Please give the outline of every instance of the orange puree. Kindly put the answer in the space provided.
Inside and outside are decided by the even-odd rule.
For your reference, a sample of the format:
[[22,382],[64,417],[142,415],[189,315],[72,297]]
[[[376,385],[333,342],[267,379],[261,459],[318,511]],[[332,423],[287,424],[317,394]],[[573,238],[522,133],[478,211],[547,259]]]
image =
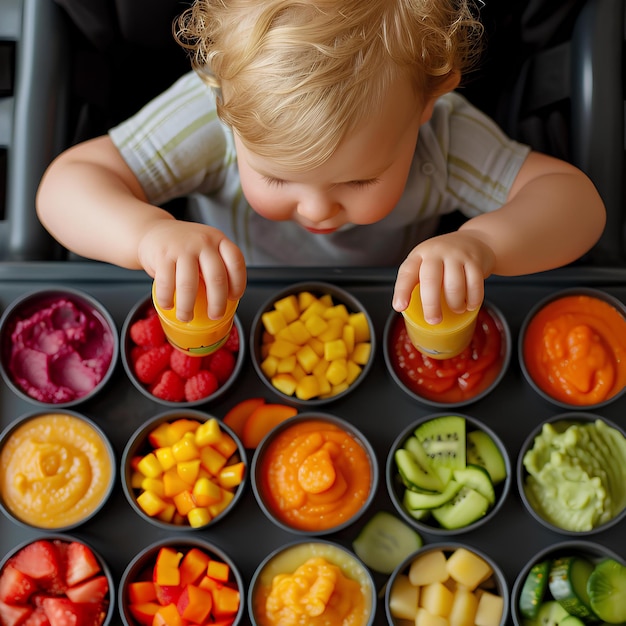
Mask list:
[[365,623],[369,610],[359,582],[345,576],[340,568],[322,557],[312,557],[295,569],[294,573],[284,573],[275,575],[265,601],[265,611],[260,623],[275,626],[316,626],[320,625],[347,626],[359,626]]
[[294,528],[310,531],[325,530],[347,522],[361,509],[368,497],[371,488],[372,474],[368,453],[356,439],[339,427],[325,421],[312,420],[295,424],[279,433],[266,450],[261,466],[262,486],[269,507],[279,520]]
[[46,414],[29,419],[11,433],[6,441],[0,454],[0,489],[5,507],[14,515],[24,522],[40,528],[54,529],[72,525],[81,521],[97,509],[108,492],[113,478],[113,463],[109,448],[97,431],[84,421],[74,416],[62,414]]
[[527,371],[538,387],[556,400],[575,405],[593,405],[609,399],[621,391],[626,384],[626,320],[616,308],[601,299],[585,295],[574,295],[563,297],[550,302],[535,315],[527,328],[524,339],[523,352]]

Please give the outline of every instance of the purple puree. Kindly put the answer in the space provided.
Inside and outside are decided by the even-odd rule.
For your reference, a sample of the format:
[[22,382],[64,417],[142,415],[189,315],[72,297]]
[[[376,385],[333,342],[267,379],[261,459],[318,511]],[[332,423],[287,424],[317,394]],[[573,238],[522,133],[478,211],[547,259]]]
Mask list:
[[12,335],[10,370],[16,384],[34,399],[48,403],[65,403],[84,396],[97,386],[104,376],[111,362],[113,351],[113,338],[110,329],[94,314],[85,312],[68,299],[59,299],[25,319],[18,321]]

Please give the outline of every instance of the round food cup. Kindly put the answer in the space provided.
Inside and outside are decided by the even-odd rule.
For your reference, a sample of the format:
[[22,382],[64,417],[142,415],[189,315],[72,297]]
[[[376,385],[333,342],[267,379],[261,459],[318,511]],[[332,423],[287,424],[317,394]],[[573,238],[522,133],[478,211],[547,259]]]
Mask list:
[[346,616],[338,613],[332,613],[333,609],[340,611],[346,607],[358,612],[362,619],[355,618],[350,623],[356,626],[373,626],[376,610],[376,589],[371,573],[353,553],[341,545],[322,539],[296,541],[275,550],[266,557],[257,568],[251,580],[248,592],[248,610],[252,626],[276,623],[270,620],[267,615],[266,603],[275,577],[281,575],[285,577],[280,585],[286,593],[297,584],[292,581],[297,572],[302,575],[297,583],[305,581],[314,596],[315,592],[315,582],[324,576],[325,571],[339,568],[341,584],[336,584],[335,593],[348,594],[357,600],[328,604],[322,588],[323,584],[316,585],[320,590],[315,598],[315,607],[311,604],[311,609],[315,608],[308,623],[312,626],[316,624],[334,624],[347,623]]
[[[374,450],[361,432],[345,420],[323,413],[302,413],[284,421],[272,429],[256,449],[252,461],[252,486],[255,497],[264,514],[274,523],[284,530],[307,536],[319,536],[339,531],[354,523],[372,503],[378,483],[378,468]],[[286,498],[293,497],[297,489],[300,506],[282,510],[279,504]],[[277,482],[276,475],[279,467],[282,482]]]
[[[417,612],[424,612],[427,618],[431,615],[440,616],[445,613],[449,616],[458,616],[456,621],[450,619],[450,623],[479,623],[504,625],[508,623],[509,611],[509,593],[507,581],[500,567],[488,556],[475,548],[458,543],[433,543],[421,548],[408,557],[394,570],[386,586],[385,595],[385,610],[390,626],[401,626],[408,623],[430,623],[415,620]],[[474,621],[468,621],[470,614],[474,614]]]
[[623,469],[626,464],[626,432],[611,421],[591,413],[573,412],[555,416],[545,421],[534,429],[523,442],[517,461],[517,485],[523,504],[534,519],[547,528],[561,534],[577,536],[591,535],[605,530],[621,522],[626,516],[626,488],[624,484]]
[[[554,597],[564,597],[568,589],[568,580],[561,575],[577,570],[582,577],[586,578],[600,562],[609,559],[615,562],[615,568],[620,570],[624,565],[624,559],[604,546],[593,542],[581,540],[572,540],[557,543],[541,550],[533,556],[519,573],[513,585],[511,596],[511,617],[515,626],[525,626],[530,623],[557,624],[572,614],[585,623],[598,623],[602,621],[594,612],[590,602],[590,593],[593,598],[596,591],[588,590],[585,586],[578,591],[580,595],[576,600],[568,599],[569,611],[564,608]],[[597,589],[596,584],[603,579],[601,570],[594,574],[595,581],[592,586]],[[579,623],[574,620],[569,620],[572,624]]]
[[465,350],[469,345],[473,337],[479,309],[458,314],[453,312],[448,306],[445,297],[441,297],[442,321],[437,324],[430,324],[425,319],[421,298],[420,286],[419,284],[413,289],[408,307],[401,313],[405,322],[407,336],[414,347],[420,352],[433,359],[446,359],[455,357]]
[[191,408],[214,402],[223,396],[233,385],[241,373],[245,357],[245,349],[242,341],[243,329],[236,314],[227,340],[211,353],[203,356],[193,355],[174,348],[167,340],[150,296],[140,299],[127,316],[121,331],[121,353],[123,366],[133,385],[146,397],[155,402],[171,408]]
[[245,490],[248,478],[248,463],[245,449],[232,429],[213,416],[194,409],[183,409],[159,414],[148,420],[134,432],[123,451],[121,469],[123,490],[130,505],[141,518],[162,529],[170,531],[202,530],[219,522],[237,506]]
[[239,301],[228,300],[224,317],[216,320],[210,319],[207,314],[207,305],[206,288],[201,280],[193,312],[193,319],[189,322],[182,322],[176,318],[175,297],[173,309],[164,309],[158,305],[156,294],[156,282],[153,283],[152,292],[153,305],[157,313],[167,340],[175,348],[191,356],[205,356],[211,354],[223,346],[228,340]]
[[383,343],[384,357],[387,369],[394,382],[411,398],[421,404],[440,409],[458,408],[480,400],[493,391],[501,381],[508,369],[512,350],[512,341],[509,327],[503,314],[489,302],[485,302],[478,312],[477,320],[468,349],[456,356],[448,359],[434,359],[416,349],[409,337],[407,325],[403,316],[395,312],[391,313],[385,326]]
[[250,342],[250,350],[254,367],[259,377],[283,402],[313,408],[343,398],[363,382],[372,366],[376,341],[373,323],[367,311],[357,299],[344,289],[324,282],[304,282],[295,284],[275,294],[259,309],[253,321]]
[[42,530],[66,531],[83,524],[96,515],[109,499],[116,481],[116,463],[114,451],[104,432],[89,418],[68,409],[30,413],[19,417],[0,434],[0,507],[5,515],[17,524]]
[[596,410],[621,398],[626,390],[626,307],[621,301],[609,294],[597,289],[579,287],[562,290],[538,302],[527,315],[521,327],[518,344],[518,358],[525,379],[538,395],[551,404],[567,410]]
[[0,319],[0,372],[8,387],[19,397],[40,407],[68,408],[90,400],[103,389],[111,377],[116,365],[119,349],[119,338],[115,322],[105,307],[96,299],[84,292],[66,287],[31,291],[11,303]]
[[404,520],[419,532],[450,536],[473,530],[493,520],[503,505],[508,495],[512,479],[510,458],[504,445],[496,433],[479,420],[467,415],[443,413],[424,417],[407,426],[396,438],[389,451],[386,464],[386,484],[391,501]]
[[[156,611],[160,611],[162,621],[153,623],[169,624],[182,623],[181,617],[190,619],[186,623],[217,623],[221,619],[234,626],[240,623],[245,609],[245,592],[243,579],[234,561],[215,544],[198,538],[180,537],[160,540],[144,548],[129,563],[121,576],[118,594],[119,612],[124,626],[139,626],[151,623]],[[172,579],[160,578],[175,570],[179,585],[168,584]],[[165,584],[158,584],[158,580],[164,580]]]
[[[14,548],[0,560],[0,581],[5,592],[15,595],[14,599],[4,597],[5,609],[22,623],[51,623],[43,620],[49,615],[57,616],[62,612],[68,620],[73,619],[75,624],[92,624],[96,626],[107,626],[111,623],[115,608],[115,584],[110,568],[100,554],[84,541],[67,534],[50,534],[28,540]],[[42,563],[50,564],[51,577],[35,580],[30,574],[32,565]],[[17,589],[15,584],[9,585],[10,581],[22,578],[17,572],[30,578]],[[80,565],[75,568],[71,567],[73,561]]]

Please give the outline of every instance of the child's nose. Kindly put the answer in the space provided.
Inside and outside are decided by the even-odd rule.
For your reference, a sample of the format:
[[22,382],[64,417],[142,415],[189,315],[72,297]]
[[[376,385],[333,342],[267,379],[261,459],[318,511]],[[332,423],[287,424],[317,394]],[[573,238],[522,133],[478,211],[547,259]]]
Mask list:
[[321,194],[302,198],[298,203],[297,212],[302,217],[313,223],[320,223],[333,217],[341,211],[341,205],[333,199]]

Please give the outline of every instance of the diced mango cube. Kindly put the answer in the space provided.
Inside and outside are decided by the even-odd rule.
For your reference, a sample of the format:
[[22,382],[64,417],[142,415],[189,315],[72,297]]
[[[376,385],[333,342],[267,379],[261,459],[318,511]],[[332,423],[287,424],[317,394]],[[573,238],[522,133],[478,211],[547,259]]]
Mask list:
[[189,511],[195,508],[196,504],[193,497],[191,490],[185,490],[173,496],[173,501],[179,514],[184,517],[188,516]]
[[309,317],[304,323],[306,328],[312,337],[316,337],[320,334],[325,331],[328,325],[326,320],[323,319],[320,315],[314,314]]
[[141,458],[137,465],[137,470],[145,477],[157,478],[163,473],[163,469],[156,456],[153,452],[149,452]]
[[296,353],[300,346],[298,344],[288,341],[278,339],[272,343],[269,348],[269,354],[276,357],[280,359],[291,355]]
[[297,382],[295,378],[290,374],[285,373],[283,374],[277,374],[271,378],[271,382],[273,386],[281,392],[285,394],[290,396],[294,394],[296,388]]
[[226,489],[232,489],[240,485],[245,475],[245,463],[239,462],[224,467],[220,472],[218,476],[218,481],[220,485]]
[[159,496],[160,497],[165,497],[163,482],[160,478],[152,478],[144,477],[141,483],[139,488],[145,491],[150,491]]
[[289,323],[297,319],[300,314],[300,307],[298,303],[298,299],[294,293],[278,300],[274,304],[274,308],[281,313],[285,321]]
[[213,444],[213,448],[215,449],[227,459],[231,457],[238,449],[237,444],[233,438],[225,432],[221,432],[219,439]]
[[286,327],[279,330],[275,335],[275,339],[279,339],[293,343],[298,343],[291,330],[288,325]]
[[192,490],[192,494],[196,503],[200,506],[204,507],[218,502],[221,498],[221,493],[220,486],[207,478],[199,478],[194,485]]
[[314,337],[309,340],[308,344],[315,352],[320,358],[323,357],[324,351],[324,342]]
[[354,327],[348,324],[345,324],[342,330],[342,338],[346,346],[348,354],[351,354],[353,351],[356,343],[355,338],[355,331]]
[[234,498],[234,494],[231,490],[222,489],[222,496],[220,500],[214,504],[208,506],[208,510],[214,518],[227,508]]
[[195,507],[190,510],[187,514],[187,518],[189,523],[192,528],[196,528],[207,525],[211,521],[212,517],[207,508],[203,507]]
[[210,418],[201,424],[196,431],[195,436],[195,442],[197,446],[202,447],[213,444],[218,441],[222,433],[219,422],[216,418]]
[[279,331],[287,326],[287,322],[281,312],[274,309],[275,310],[268,311],[262,314],[261,319],[265,329],[272,335],[276,335]]
[[319,388],[319,396],[326,396],[331,393],[332,388],[330,383],[325,375],[316,375],[318,380]]
[[365,365],[369,360],[371,353],[371,343],[367,342],[361,342],[356,344],[350,356],[352,360],[356,363],[360,365]]
[[343,330],[344,322],[339,318],[332,318],[328,320],[328,326],[326,330],[317,337],[324,342],[335,341],[333,340],[341,339],[343,335]]
[[184,481],[189,484],[194,484],[198,477],[200,466],[200,458],[196,459],[193,459],[189,461],[184,461],[177,464],[177,472],[180,477]]
[[172,444],[172,453],[177,462],[181,462],[199,458],[200,452],[195,440],[195,434],[190,432],[184,435],[181,439]]
[[301,312],[308,308],[313,302],[318,299],[311,293],[307,291],[303,291],[298,293],[298,302],[299,308]]
[[307,374],[299,363],[296,363],[296,365],[291,373],[291,375],[296,381],[296,382],[303,378],[303,377],[307,375]]
[[183,480],[178,473],[177,469],[175,466],[163,474],[163,487],[165,496],[172,497],[183,491],[191,488],[191,484]]
[[310,345],[306,344],[295,354],[297,361],[305,372],[309,375],[311,373],[321,358],[318,356]]
[[202,466],[213,476],[217,476],[222,468],[226,465],[227,458],[212,446],[207,446],[203,448],[202,447],[200,459]]
[[349,312],[344,304],[338,304],[333,306],[329,306],[324,313],[324,319],[338,318],[346,322],[348,321],[349,317]]
[[167,446],[165,447],[157,448],[154,452],[163,470],[165,471],[176,465],[176,461],[171,446]]
[[368,341],[371,339],[369,323],[364,312],[358,312],[356,313],[351,313],[349,317],[348,323],[355,328],[355,341],[358,343]]
[[347,377],[347,364],[346,359],[337,359],[332,361],[326,371],[326,377],[331,384],[332,385],[337,385],[345,381]]
[[317,299],[310,304],[307,308],[303,310],[300,316],[301,321],[306,322],[309,318],[313,316],[318,316],[323,317],[325,311],[327,307],[321,300]]
[[289,373],[293,372],[297,362],[296,353],[289,356],[281,359],[278,362],[275,373]]
[[357,364],[351,360],[347,360],[347,373],[346,382],[350,385],[355,381],[362,372],[362,368]]
[[300,320],[294,320],[288,327],[289,331],[290,330],[295,342],[302,346],[308,342],[312,335],[307,328],[304,322]]
[[332,297],[330,294],[323,294],[323,295],[319,297],[319,301],[324,305],[325,309],[334,305]]
[[295,393],[296,397],[302,400],[308,400],[317,396],[320,392],[318,378],[312,374],[306,376],[299,380],[296,386]]
[[144,491],[138,495],[136,501],[140,508],[148,515],[152,517],[157,515],[164,510],[167,504],[160,496],[151,491]]
[[333,361],[337,359],[345,359],[348,355],[347,347],[343,339],[338,339],[334,340],[325,342],[324,358],[328,361]]
[[277,372],[277,368],[280,361],[277,357],[271,355],[268,356],[261,362],[260,367],[263,373],[269,378],[273,377]]

